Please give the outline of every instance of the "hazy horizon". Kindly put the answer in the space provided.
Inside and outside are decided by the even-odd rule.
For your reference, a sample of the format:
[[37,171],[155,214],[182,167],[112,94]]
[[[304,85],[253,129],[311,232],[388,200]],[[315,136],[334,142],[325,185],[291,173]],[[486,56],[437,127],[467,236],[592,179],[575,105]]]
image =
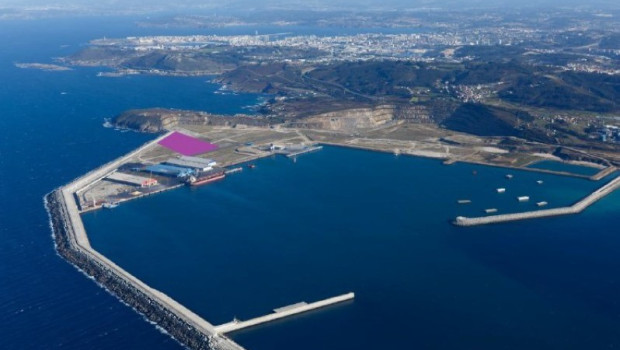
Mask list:
[[178,0],[173,3],[163,0],[146,1],[142,0],[103,0],[96,3],[85,3],[79,0],[61,0],[57,1],[43,0],[0,0],[0,8],[5,9],[40,11],[75,11],[84,10],[94,12],[101,11],[109,13],[162,11],[180,11],[189,9],[248,10],[299,9],[364,11],[369,10],[410,9],[423,8],[434,8],[455,10],[473,8],[534,8],[539,7],[543,8],[556,7],[560,8],[575,7],[606,10],[620,8],[618,2],[614,0],[597,0],[586,2],[575,0],[523,0],[518,2],[507,0],[417,0],[410,1],[396,0],[358,0],[343,0],[335,2],[324,0],[310,0],[306,1],[294,0],[290,1],[272,0],[253,1],[245,0],[232,0],[225,3],[214,1]]

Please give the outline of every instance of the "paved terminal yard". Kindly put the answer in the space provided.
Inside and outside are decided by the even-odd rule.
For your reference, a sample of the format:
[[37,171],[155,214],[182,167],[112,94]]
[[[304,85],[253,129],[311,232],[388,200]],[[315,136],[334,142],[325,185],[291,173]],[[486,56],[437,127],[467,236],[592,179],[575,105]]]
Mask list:
[[[149,166],[161,164],[173,159],[180,159],[181,155],[155,142],[153,142],[122,158],[112,170],[90,182],[86,183],[74,193],[81,212],[99,209],[103,207],[113,207],[125,201],[146,196],[184,186],[187,178],[173,174],[159,174],[149,170]],[[248,128],[193,126],[191,130],[180,129],[181,133],[219,145],[216,150],[197,155],[200,158],[214,160],[217,164],[215,168],[225,170],[238,164],[277,154],[287,154],[287,147],[291,148],[291,153],[302,153],[306,147],[312,147],[313,143],[300,133],[289,129]]]

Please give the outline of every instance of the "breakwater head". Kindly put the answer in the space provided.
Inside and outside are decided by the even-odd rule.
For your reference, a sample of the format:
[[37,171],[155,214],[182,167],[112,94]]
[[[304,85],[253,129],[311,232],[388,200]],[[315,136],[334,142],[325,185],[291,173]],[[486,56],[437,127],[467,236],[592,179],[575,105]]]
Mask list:
[[574,204],[568,207],[531,211],[519,213],[495,215],[480,217],[467,217],[459,216],[452,223],[457,226],[472,226],[489,224],[513,221],[537,218],[566,215],[579,213],[597,201],[611,193],[620,187],[620,175],[608,183]]

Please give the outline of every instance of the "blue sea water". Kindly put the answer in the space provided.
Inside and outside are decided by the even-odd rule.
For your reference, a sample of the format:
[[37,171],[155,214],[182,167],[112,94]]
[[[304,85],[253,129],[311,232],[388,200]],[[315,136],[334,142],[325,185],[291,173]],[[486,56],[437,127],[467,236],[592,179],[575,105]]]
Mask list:
[[243,106],[256,103],[258,95],[214,95],[217,86],[205,82],[205,78],[171,78],[136,76],[116,79],[96,77],[97,69],[78,69],[67,72],[46,72],[14,67],[17,62],[51,62],[51,58],[73,53],[90,40],[104,36],[122,36],[146,33],[144,29],[136,28],[129,19],[88,18],[32,21],[0,21],[0,41],[3,45],[0,57],[0,216],[0,349],[180,349],[179,345],[82,275],[55,254],[47,217],[42,204],[44,194],[87,171],[124,153],[151,139],[153,135],[123,133],[102,127],[104,120],[130,108],[153,107],[194,108],[220,113],[235,113],[241,111]]
[[[571,204],[602,184],[588,180],[465,164],[444,166],[440,161],[326,146],[322,152],[305,155],[295,163],[284,157],[264,159],[256,163],[257,168],[200,188],[185,188],[124,204],[115,210],[87,213],[83,218],[93,246],[147,283],[163,291],[215,324],[262,315],[274,308],[304,300],[313,301],[352,291],[357,294],[354,302],[232,336],[249,349],[365,349],[398,348],[448,349],[460,348],[511,349],[583,348],[587,345],[620,344],[617,298],[611,290],[620,291],[614,271],[620,264],[614,256],[620,247],[620,239],[604,242],[605,250],[588,255],[593,240],[610,238],[603,228],[618,222],[610,208],[618,208],[618,195],[613,195],[586,215],[476,228],[456,228],[448,222],[458,215],[480,215],[484,207],[498,207],[507,212],[534,209],[535,203],[518,203],[515,193],[543,198],[557,206]],[[457,198],[471,198],[471,205],[457,205]],[[496,187],[507,187],[507,193],[497,194]],[[504,176],[510,172],[515,176],[510,181]]]
[[[507,212],[528,208],[532,203],[515,203],[514,195],[530,195],[560,206],[574,201],[599,184],[583,180],[528,172],[513,172],[514,180],[505,180],[503,169],[457,164],[446,168],[436,161],[336,148],[300,157],[296,164],[282,158],[260,160],[257,168],[192,191],[184,188],[85,216],[95,246],[137,275],[185,303],[214,323],[264,314],[273,308],[302,300],[311,301],[350,291],[358,293],[354,302],[235,334],[234,338],[249,349],[385,349],[394,347],[429,349],[607,349],[620,347],[620,282],[617,273],[620,267],[620,193],[612,194],[580,215],[483,227],[457,228],[447,222],[456,215],[476,215],[491,205]],[[169,33],[165,30],[137,28],[127,19],[84,19],[0,22],[0,82],[0,251],[0,349],[180,349],[179,345],[55,255],[42,199],[43,194],[151,139],[152,135],[124,133],[100,127],[104,119],[129,108],[160,106],[233,113],[258,98],[248,95],[224,97],[211,93],[217,88],[198,78],[129,77],[117,79],[96,77],[97,69],[78,69],[68,72],[45,72],[14,68],[14,62],[49,62],[51,57],[72,53],[87,41],[98,37]],[[456,199],[472,199],[472,205],[458,206]],[[500,186],[508,188],[503,198],[494,189]]]

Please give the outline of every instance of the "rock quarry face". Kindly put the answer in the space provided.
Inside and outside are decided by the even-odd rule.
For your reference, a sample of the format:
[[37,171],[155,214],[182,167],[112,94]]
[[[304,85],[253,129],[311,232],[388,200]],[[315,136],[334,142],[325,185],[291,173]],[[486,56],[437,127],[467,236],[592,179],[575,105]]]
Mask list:
[[338,131],[351,132],[378,127],[387,123],[394,119],[394,106],[379,106],[372,108],[368,108],[350,109],[339,111],[325,113],[305,118],[302,122],[304,127],[319,129]]

